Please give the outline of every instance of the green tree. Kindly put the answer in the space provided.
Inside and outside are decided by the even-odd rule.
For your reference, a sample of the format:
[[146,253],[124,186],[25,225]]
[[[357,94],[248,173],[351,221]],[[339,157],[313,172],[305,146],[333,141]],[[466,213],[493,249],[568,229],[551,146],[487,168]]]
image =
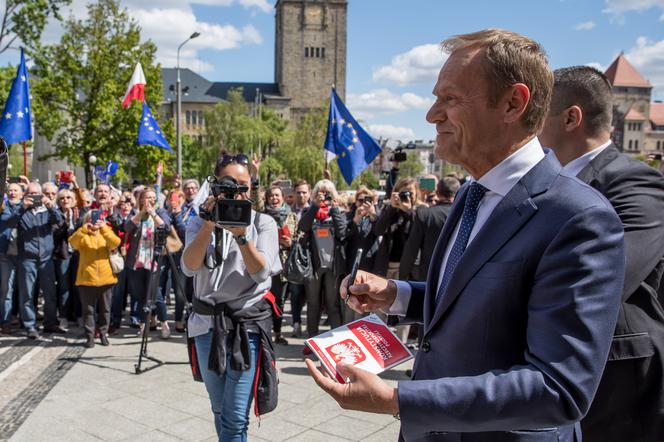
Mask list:
[[[136,102],[128,109],[122,109],[121,100],[136,63],[141,62],[147,80],[146,99],[154,113],[162,97],[160,67],[155,64],[156,45],[150,41],[141,41],[140,30],[136,21],[130,17],[126,9],[121,9],[118,0],[100,0],[88,6],[88,15],[84,20],[68,19],[59,43],[42,47],[34,56],[33,81],[35,115],[37,130],[54,143],[56,150],[52,156],[66,159],[73,164],[85,166],[86,182],[90,185],[92,178],[90,174],[90,156],[96,156],[98,165],[110,159],[117,161],[133,178],[146,179],[150,177],[158,161],[173,158],[169,152],[153,146],[136,146],[135,142],[141,111],[141,104]],[[161,125],[167,139],[174,140],[171,122]]]
[[39,47],[41,36],[50,18],[61,20],[60,11],[61,8],[70,4],[72,0],[6,0],[4,3],[4,11],[0,12],[1,16],[0,27],[0,53],[4,52],[8,49],[19,43],[31,50]]
[[421,162],[419,153],[417,151],[407,152],[407,160],[399,165],[399,177],[417,177],[422,174],[426,166]]

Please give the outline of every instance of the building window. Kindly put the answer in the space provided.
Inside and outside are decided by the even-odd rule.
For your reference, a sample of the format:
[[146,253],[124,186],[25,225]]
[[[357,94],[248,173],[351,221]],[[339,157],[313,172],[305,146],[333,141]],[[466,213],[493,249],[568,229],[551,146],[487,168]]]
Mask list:
[[198,111],[198,124],[201,126],[205,125],[204,124],[203,111]]
[[638,150],[638,140],[634,140],[634,149],[637,150]]
[[325,47],[321,48],[321,57],[324,58],[325,58],[325,48],[323,48]]
[[633,147],[633,140],[629,140],[628,148],[630,151]]
[[186,111],[186,124],[188,127],[191,123],[191,113],[190,111]]
[[305,57],[307,57],[308,59],[309,55],[309,47],[305,47]]
[[660,150],[660,141],[657,141],[656,146],[656,150]]
[[320,48],[316,47],[318,48],[315,48],[316,58],[320,58]]

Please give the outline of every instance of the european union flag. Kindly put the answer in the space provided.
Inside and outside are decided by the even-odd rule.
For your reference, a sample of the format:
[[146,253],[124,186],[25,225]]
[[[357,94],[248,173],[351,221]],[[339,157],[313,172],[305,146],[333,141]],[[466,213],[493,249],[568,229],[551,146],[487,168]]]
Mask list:
[[0,135],[6,140],[7,144],[11,144],[26,141],[32,138],[32,130],[30,117],[31,113],[28,72],[26,67],[23,49],[21,48],[20,63],[2,114],[0,121]]
[[99,165],[95,167],[95,174],[99,180],[107,184],[109,183],[111,176],[116,176],[118,168],[118,164],[110,159],[105,166]]
[[172,153],[172,150],[152,114],[146,102],[144,100],[141,119],[138,130],[138,136],[136,142],[139,145],[152,145],[166,149]]
[[381,151],[379,144],[358,124],[336,93],[333,87],[331,93],[327,135],[324,148],[337,156],[337,161],[341,172],[346,182],[350,184],[359,174],[363,172]]

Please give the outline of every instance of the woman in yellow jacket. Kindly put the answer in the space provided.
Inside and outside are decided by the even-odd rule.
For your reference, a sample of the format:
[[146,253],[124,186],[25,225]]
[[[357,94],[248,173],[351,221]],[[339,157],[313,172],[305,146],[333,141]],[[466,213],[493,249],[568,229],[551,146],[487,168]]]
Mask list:
[[99,315],[98,319],[101,333],[101,345],[109,345],[107,334],[110,320],[110,312],[112,293],[112,288],[117,282],[117,277],[113,274],[110,263],[110,251],[119,247],[121,240],[104,221],[98,220],[92,224],[94,210],[86,213],[83,219],[83,226],[76,230],[69,240],[72,248],[78,251],[80,255],[75,285],[78,286],[87,338],[86,347],[90,348],[94,347],[95,321],[94,316],[97,302],[99,302]]

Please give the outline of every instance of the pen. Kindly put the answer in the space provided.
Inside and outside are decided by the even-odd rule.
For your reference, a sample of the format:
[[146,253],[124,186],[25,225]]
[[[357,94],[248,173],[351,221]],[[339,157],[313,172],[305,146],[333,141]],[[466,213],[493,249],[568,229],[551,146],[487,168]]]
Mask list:
[[350,295],[351,295],[350,288],[354,283],[358,272],[361,258],[362,257],[363,249],[359,248],[357,251],[353,265],[351,270],[351,274],[347,284],[347,296],[344,302],[345,305],[347,305],[349,301]]

